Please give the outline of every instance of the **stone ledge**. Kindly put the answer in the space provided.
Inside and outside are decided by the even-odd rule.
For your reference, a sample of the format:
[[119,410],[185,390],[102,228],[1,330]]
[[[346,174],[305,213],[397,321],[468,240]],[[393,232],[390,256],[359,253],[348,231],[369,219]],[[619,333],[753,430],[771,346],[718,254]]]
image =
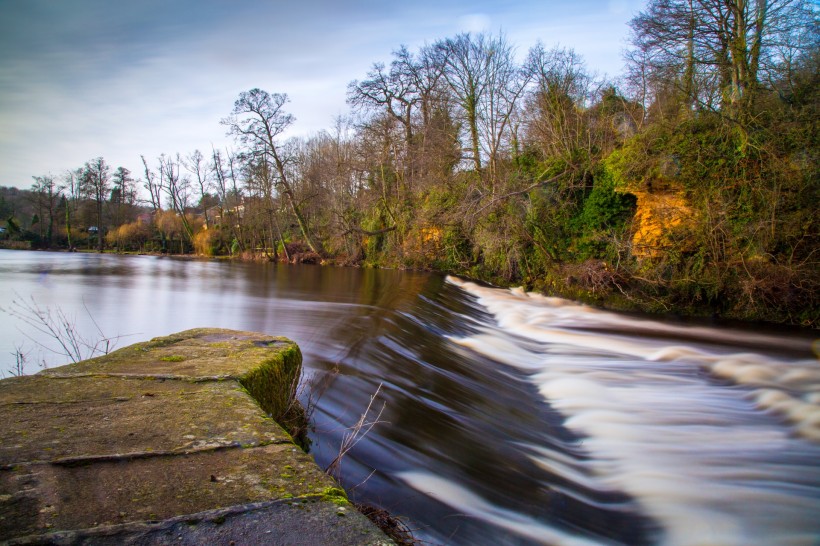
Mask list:
[[36,545],[71,545],[118,546],[124,544],[138,544],[142,546],[164,546],[170,544],[185,546],[244,544],[300,544],[345,546],[368,545],[394,545],[378,529],[370,524],[360,525],[358,516],[355,522],[350,521],[351,508],[344,508],[318,498],[307,498],[298,500],[258,503],[215,510],[171,518],[161,522],[144,522],[111,526],[100,526],[90,530],[56,532],[13,539],[5,543],[11,546]]
[[103,357],[44,371],[37,375],[0,381],[0,404],[4,417],[0,425],[0,540],[15,544],[230,543],[392,544],[388,539],[348,503],[336,485],[269,415],[281,416],[288,410],[301,369],[301,353],[290,340],[253,333],[211,329],[197,329],[126,347]]

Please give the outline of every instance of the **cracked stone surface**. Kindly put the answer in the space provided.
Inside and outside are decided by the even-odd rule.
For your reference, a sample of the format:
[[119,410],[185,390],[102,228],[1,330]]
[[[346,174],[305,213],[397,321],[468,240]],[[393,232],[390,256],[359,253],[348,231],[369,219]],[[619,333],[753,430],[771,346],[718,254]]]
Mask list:
[[391,544],[385,535],[349,505],[338,487],[269,415],[284,412],[300,372],[301,358],[297,345],[286,339],[248,332],[212,329],[195,329],[127,347],[102,357],[0,382],[0,541],[16,544],[222,543],[341,544]]

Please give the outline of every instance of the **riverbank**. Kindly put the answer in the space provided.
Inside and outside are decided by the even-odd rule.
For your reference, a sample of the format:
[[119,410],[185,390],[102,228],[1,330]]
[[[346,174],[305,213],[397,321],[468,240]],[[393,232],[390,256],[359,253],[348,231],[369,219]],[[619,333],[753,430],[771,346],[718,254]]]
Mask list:
[[[747,287],[750,292],[734,294],[728,293],[708,300],[700,297],[688,297],[676,292],[663,292],[659,282],[633,275],[618,266],[613,266],[598,260],[588,260],[582,263],[557,265],[545,276],[508,279],[478,267],[464,268],[437,268],[430,264],[409,265],[403,262],[352,260],[346,256],[321,258],[311,253],[298,253],[299,259],[287,261],[281,252],[277,261],[264,252],[243,252],[232,255],[179,254],[155,252],[119,252],[108,250],[104,254],[169,257],[176,259],[198,259],[226,261],[292,263],[338,267],[367,268],[449,274],[501,288],[523,288],[528,291],[565,298],[612,311],[650,314],[660,318],[691,319],[705,319],[752,324],[760,323],[817,330],[820,326],[820,308],[814,302],[818,295],[807,287],[804,292],[812,297],[804,298],[789,292],[785,283],[778,292],[777,278],[769,278],[768,295],[773,297],[782,292],[783,306],[770,306],[765,298],[759,299],[754,298],[755,287]],[[77,249],[76,252],[98,254],[94,249]],[[14,248],[14,250],[29,250],[33,249]],[[60,252],[66,249],[48,250]]]
[[[589,260],[579,263],[557,264],[544,275],[507,278],[482,267],[458,268],[436,268],[433,264],[411,266],[401,262],[388,262],[353,260],[346,256],[323,258],[306,253],[306,261],[292,260],[288,262],[340,267],[358,267],[429,272],[445,275],[453,275],[499,288],[519,288],[545,295],[565,298],[612,311],[650,314],[660,318],[693,319],[713,319],[732,322],[763,323],[813,329],[820,329],[820,310],[815,301],[819,295],[808,287],[795,294],[784,280],[780,286],[777,275],[772,276],[765,287],[745,285],[738,287],[737,294],[730,291],[708,298],[691,294],[703,288],[697,280],[688,281],[689,287],[681,285],[669,290],[660,279],[652,280],[633,273],[627,269],[601,260]],[[259,262],[272,260],[265,254],[245,253],[241,255],[220,258]]]
[[0,381],[0,400],[5,416],[0,428],[0,539],[10,544],[77,543],[106,544],[121,543],[162,544],[171,541],[182,544],[231,543],[393,544],[366,517],[357,512],[342,489],[303,452],[279,423],[295,403],[294,390],[301,371],[301,352],[289,339],[254,333],[217,329],[195,329],[129,346],[99,358]]

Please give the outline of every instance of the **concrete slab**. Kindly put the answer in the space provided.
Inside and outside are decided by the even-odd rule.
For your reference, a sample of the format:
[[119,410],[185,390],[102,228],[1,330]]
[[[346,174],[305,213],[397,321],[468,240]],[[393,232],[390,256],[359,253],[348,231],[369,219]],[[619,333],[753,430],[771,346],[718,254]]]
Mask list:
[[0,465],[54,461],[65,458],[104,456],[112,454],[155,453],[179,452],[236,445],[249,446],[292,441],[278,424],[261,412],[259,405],[234,381],[193,382],[113,377],[77,377],[69,379],[30,376],[0,382],[0,405],[3,409],[3,425],[0,429]]
[[393,543],[348,503],[343,491],[296,445],[276,421],[293,402],[293,390],[300,374],[301,356],[297,346],[288,340],[249,332],[197,329],[127,347],[103,357],[45,371],[36,376],[0,380],[0,540],[13,544],[231,544],[389,544]]

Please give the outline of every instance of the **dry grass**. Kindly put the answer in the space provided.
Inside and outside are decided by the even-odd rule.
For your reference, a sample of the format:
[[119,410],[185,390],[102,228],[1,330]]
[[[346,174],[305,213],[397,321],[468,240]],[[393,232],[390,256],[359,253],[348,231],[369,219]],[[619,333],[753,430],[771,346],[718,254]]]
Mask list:
[[371,505],[363,504],[354,504],[357,510],[366,516],[381,530],[399,546],[411,546],[417,544],[410,528],[402,521],[385,510]]

